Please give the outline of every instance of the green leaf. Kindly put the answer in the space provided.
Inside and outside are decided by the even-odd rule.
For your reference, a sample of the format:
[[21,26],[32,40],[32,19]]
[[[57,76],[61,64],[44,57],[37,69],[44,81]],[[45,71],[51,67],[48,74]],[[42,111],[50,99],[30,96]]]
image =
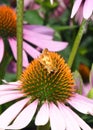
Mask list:
[[88,98],[93,99],[93,87],[89,92],[87,96]]
[[36,10],[28,10],[30,11],[26,11],[24,14],[24,20],[28,22],[30,24],[37,24],[40,25],[38,24],[42,25],[43,24],[43,20],[40,16]]
[[9,1],[5,0],[0,0],[0,4],[8,4],[9,6]]
[[7,82],[16,81],[16,74],[14,73],[15,74],[11,73],[6,73],[4,78]]

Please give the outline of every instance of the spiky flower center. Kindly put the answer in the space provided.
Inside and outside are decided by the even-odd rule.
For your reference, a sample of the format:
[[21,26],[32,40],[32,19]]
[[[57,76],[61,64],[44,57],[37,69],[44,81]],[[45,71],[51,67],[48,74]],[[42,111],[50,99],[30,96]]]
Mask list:
[[52,52],[49,52],[46,48],[41,55],[36,59],[33,60],[28,67],[23,73],[20,79],[22,81],[22,85],[21,87],[22,91],[28,96],[32,96],[31,97],[33,100],[38,99],[42,102],[47,100],[47,101],[51,102],[51,101],[56,103],[57,101],[64,102],[72,96],[75,91],[74,86],[74,82],[71,71],[68,66],[65,62],[63,58],[59,57],[61,56],[56,53]]
[[7,6],[3,5],[1,6],[0,7],[0,36],[4,38],[7,37],[11,37],[16,36],[16,15],[15,11],[11,8]]

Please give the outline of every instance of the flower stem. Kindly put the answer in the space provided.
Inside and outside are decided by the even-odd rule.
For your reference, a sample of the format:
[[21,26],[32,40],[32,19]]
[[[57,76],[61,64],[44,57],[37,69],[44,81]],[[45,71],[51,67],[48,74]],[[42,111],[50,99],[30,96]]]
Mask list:
[[21,73],[22,73],[22,50],[23,44],[22,46],[23,40],[23,12],[24,4],[24,0],[17,0],[17,80],[19,78]]
[[37,129],[38,130],[50,130],[50,128],[49,121],[46,125],[42,126],[38,126]]
[[86,22],[86,20],[83,20],[78,32],[77,36],[76,37],[73,45],[72,50],[69,57],[68,62],[68,64],[71,68],[76,55],[80,42],[85,30]]

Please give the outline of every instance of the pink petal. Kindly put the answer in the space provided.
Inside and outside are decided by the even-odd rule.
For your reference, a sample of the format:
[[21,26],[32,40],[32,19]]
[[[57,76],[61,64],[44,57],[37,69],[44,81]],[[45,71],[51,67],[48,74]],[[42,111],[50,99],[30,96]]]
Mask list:
[[36,58],[40,55],[40,51],[39,53],[35,48],[31,47],[31,45],[30,45],[25,42],[23,44],[24,51],[25,50],[31,57]]
[[89,82],[88,84],[84,84],[83,87],[82,94],[83,96],[87,96],[88,93],[92,87],[92,85],[91,87]]
[[50,35],[46,35],[35,32],[31,31],[32,30],[23,29],[23,35],[24,33],[23,37],[23,39],[25,35],[27,35],[31,37],[36,37],[34,38],[41,39],[50,40],[54,37]]
[[76,114],[70,109],[68,107],[68,109],[71,113],[71,115],[75,118],[79,125],[83,130],[91,130],[91,128],[85,123],[87,122],[85,122]]
[[90,87],[93,87],[93,63],[92,66],[90,73]]
[[79,8],[82,1],[83,0],[75,0],[72,10],[71,14],[71,18],[75,17],[74,16],[77,12]]
[[30,3],[31,5],[31,0],[26,0],[24,1],[24,5],[25,9]]
[[19,114],[12,124],[13,125],[8,126],[7,129],[21,129],[25,127],[29,124],[33,117],[35,113],[37,108],[38,102],[36,99],[34,102],[33,102],[24,109],[22,109],[24,110],[20,113]]
[[51,35],[53,38],[54,32],[54,30],[52,28],[44,26],[38,25],[24,25],[24,29],[32,30],[34,32],[43,34],[47,35]]
[[0,127],[2,128],[6,128],[6,126],[10,124],[19,113],[29,100],[28,99],[24,99],[22,100],[17,102],[11,106],[5,111],[0,115]]
[[9,91],[0,91],[0,96],[10,94],[15,94],[13,93],[17,94],[15,93],[20,93],[20,91],[11,90]]
[[75,99],[81,100],[86,102],[89,103],[93,104],[93,100],[90,99],[86,97],[79,94],[75,94],[76,99],[75,97]]
[[25,51],[23,49],[23,66],[26,67],[30,64],[29,63],[27,55]]
[[8,39],[9,43],[10,46],[15,59],[17,59],[17,41],[12,38],[13,39]]
[[2,39],[0,37],[0,63],[2,61],[4,54],[4,43]]
[[77,12],[77,13],[75,17],[75,21],[79,22],[80,25],[83,19],[83,5],[81,5]]
[[93,9],[93,1],[90,2],[90,0],[85,0],[84,6],[83,9],[83,15],[85,19],[87,19],[92,15]]
[[[9,39],[9,43],[12,51],[15,59],[17,60],[17,45],[16,40],[12,39]],[[28,60],[27,56],[25,51],[23,49],[23,66],[26,67],[27,67],[29,63]]]
[[36,116],[35,123],[38,127],[39,124],[40,126],[43,125],[47,124],[47,123],[49,119],[49,107],[47,102],[43,104]]
[[77,120],[74,119],[74,115],[73,117],[70,111],[69,111],[65,105],[61,104],[60,103],[59,109],[60,107],[60,110],[64,113],[65,117],[66,126],[66,130],[81,130],[79,127],[78,122],[77,124]]
[[4,95],[0,97],[0,105],[14,100],[17,99],[18,99],[24,96],[24,94],[18,93],[14,94],[10,94]]
[[70,99],[72,100],[68,100],[68,103],[74,107],[74,108],[82,113],[86,114],[90,114],[89,113],[93,115],[93,101],[85,97],[81,96],[80,97],[78,93],[77,95],[72,98]]
[[65,130],[65,125],[64,120],[60,120],[62,119],[61,113],[57,106],[55,104],[51,103],[50,106],[50,114],[49,112],[50,116],[50,121],[51,129],[54,130]]
[[3,91],[6,90],[4,91],[9,90],[13,90],[18,88],[18,86],[16,85],[4,84],[6,85],[0,85],[0,91]]
[[43,49],[47,48],[51,51],[58,51],[62,50],[66,48],[68,44],[67,42],[62,42],[49,40],[41,39],[37,40],[39,39],[32,37],[32,38],[26,35],[24,36],[25,40],[26,40],[33,43],[33,44],[38,46],[39,47]]

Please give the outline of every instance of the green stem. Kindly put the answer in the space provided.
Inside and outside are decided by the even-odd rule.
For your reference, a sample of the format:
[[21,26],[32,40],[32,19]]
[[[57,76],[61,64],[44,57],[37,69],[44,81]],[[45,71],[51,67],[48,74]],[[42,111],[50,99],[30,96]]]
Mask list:
[[80,42],[85,30],[86,22],[86,20],[83,20],[78,32],[77,36],[76,37],[73,45],[72,50],[69,57],[68,62],[68,64],[71,68],[76,55]]
[[22,52],[23,44],[22,46],[23,40],[23,14],[24,4],[24,0],[17,0],[17,80],[19,78],[21,73],[22,73]]
[[52,26],[55,30],[60,31],[70,30],[75,29],[79,26],[76,25],[72,25],[74,26]]
[[[42,126],[38,126],[37,129],[38,130],[50,130],[50,128],[49,121],[46,125]],[[42,118],[42,117],[41,116],[41,118]]]

